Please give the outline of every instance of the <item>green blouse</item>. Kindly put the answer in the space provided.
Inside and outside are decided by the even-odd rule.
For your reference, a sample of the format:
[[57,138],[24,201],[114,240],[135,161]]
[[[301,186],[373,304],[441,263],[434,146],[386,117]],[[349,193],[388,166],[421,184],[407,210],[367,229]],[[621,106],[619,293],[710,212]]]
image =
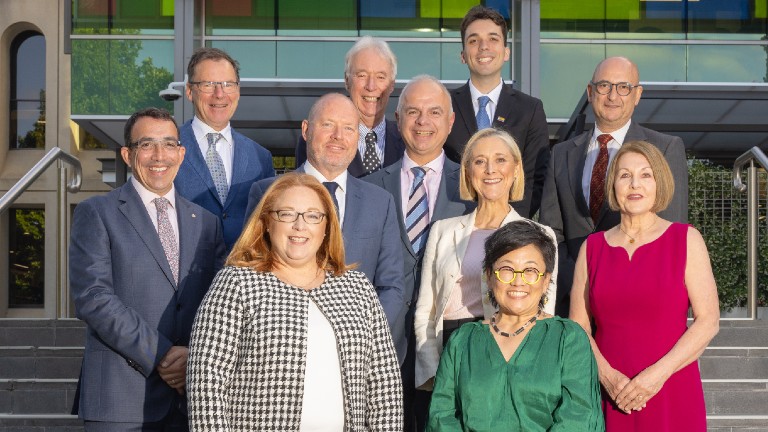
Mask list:
[[604,431],[597,367],[587,335],[579,325],[568,319],[554,317],[540,320],[531,329],[508,362],[504,358],[487,325],[478,322],[465,324],[451,336],[441,356],[430,407],[427,431],[566,431]]

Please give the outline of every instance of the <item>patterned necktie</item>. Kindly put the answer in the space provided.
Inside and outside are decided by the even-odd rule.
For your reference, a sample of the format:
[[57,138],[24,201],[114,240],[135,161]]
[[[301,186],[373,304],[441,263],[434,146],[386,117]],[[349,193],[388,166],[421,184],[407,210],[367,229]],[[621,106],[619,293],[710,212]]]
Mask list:
[[381,163],[376,150],[377,134],[373,131],[369,131],[365,137],[365,143],[366,145],[363,160],[364,175],[372,173],[380,169]]
[[222,135],[218,133],[208,133],[207,138],[209,146],[205,156],[206,163],[210,172],[220,199],[222,203],[226,202],[228,191],[228,187],[225,169],[222,159],[216,148],[216,144]]
[[590,184],[590,198],[589,202],[590,214],[595,224],[597,223],[604,200],[605,196],[605,183],[609,156],[608,153],[607,144],[614,138],[609,134],[601,134],[596,138],[600,146],[598,155],[593,168]]
[[323,182],[323,184],[329,192],[336,210],[337,215],[339,215],[339,206],[337,198],[335,194],[336,191],[339,185],[335,182]]
[[418,253],[425,243],[427,237],[429,226],[429,208],[424,180],[426,173],[425,167],[414,167],[410,169],[415,177],[409,194],[405,224],[409,239],[413,248],[414,252]]
[[153,200],[157,210],[157,226],[159,237],[175,281],[178,285],[179,259],[178,245],[176,241],[176,237],[168,215],[167,209],[170,203],[166,198],[160,197]]
[[482,96],[478,98],[478,111],[476,117],[476,119],[478,130],[490,127],[491,123],[486,108],[491,99],[487,96]]

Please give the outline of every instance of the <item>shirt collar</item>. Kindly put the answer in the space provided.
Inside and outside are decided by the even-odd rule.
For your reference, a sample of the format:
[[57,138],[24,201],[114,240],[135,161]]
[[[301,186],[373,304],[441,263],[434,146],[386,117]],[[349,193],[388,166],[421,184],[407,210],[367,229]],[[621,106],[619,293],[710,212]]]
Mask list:
[[153,200],[159,197],[165,197],[169,202],[171,207],[175,209],[175,188],[172,183],[171,188],[165,195],[159,195],[146,189],[134,176],[131,176],[130,182],[131,181],[140,198],[142,202],[146,207],[151,205],[154,206]]
[[441,151],[440,155],[428,163],[424,165],[419,165],[412,160],[408,155],[406,151],[403,156],[402,170],[411,173],[411,168],[419,166],[425,167],[429,169],[428,173],[432,171],[441,176],[442,170],[444,165],[445,155],[444,151]]
[[471,97],[476,111],[478,106],[478,97],[485,95],[489,97],[494,106],[498,105],[499,98],[503,83],[501,79],[496,87],[486,94],[484,94],[474,86],[470,78],[469,85]]
[[220,133],[228,145],[233,144],[231,123],[228,123],[222,130],[218,131],[214,130],[212,127],[205,123],[196,116],[194,116],[191,124],[194,135],[198,141],[202,141],[207,143],[207,133]]
[[312,176],[321,182],[333,182],[337,183],[340,189],[345,192],[348,176],[348,172],[345,170],[338,176],[334,179],[328,179],[322,174],[307,160],[303,165],[303,169],[305,173]]
[[[630,119],[625,125],[618,129],[610,133],[613,139],[620,145],[622,145],[626,137],[629,128],[631,123]],[[599,135],[603,134],[595,124],[593,136],[591,140],[590,147],[594,147],[597,146],[596,142]]]

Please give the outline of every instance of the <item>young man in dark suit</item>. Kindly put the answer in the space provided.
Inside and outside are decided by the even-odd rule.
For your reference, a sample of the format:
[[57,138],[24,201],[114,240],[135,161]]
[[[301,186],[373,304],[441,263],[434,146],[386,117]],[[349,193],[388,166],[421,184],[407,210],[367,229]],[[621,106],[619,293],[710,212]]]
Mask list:
[[449,159],[459,162],[466,143],[477,130],[487,127],[502,128],[512,135],[521,151],[523,167],[525,172],[525,186],[524,199],[511,204],[519,214],[525,217],[533,216],[539,208],[549,152],[549,136],[545,114],[540,100],[513,89],[512,85],[504,83],[501,76],[502,69],[509,59],[510,50],[507,44],[507,22],[496,10],[482,6],[475,6],[468,11],[461,24],[461,34],[462,42],[461,61],[468,66],[470,78],[466,84],[451,91],[453,108],[456,114],[456,120],[445,144],[445,152]]

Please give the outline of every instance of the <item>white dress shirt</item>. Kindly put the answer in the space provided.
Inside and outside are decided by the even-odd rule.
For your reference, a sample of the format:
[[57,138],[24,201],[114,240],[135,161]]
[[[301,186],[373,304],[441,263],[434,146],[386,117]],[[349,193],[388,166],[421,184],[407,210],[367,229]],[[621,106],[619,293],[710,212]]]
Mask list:
[[204,123],[195,116],[191,123],[192,128],[195,138],[202,153],[204,160],[209,146],[207,136],[208,133],[218,133],[223,136],[217,141],[216,146],[218,152],[222,160],[226,175],[228,185],[231,186],[232,181],[233,161],[233,148],[234,142],[232,136],[232,131],[230,123],[220,131],[216,131],[208,125]]
[[473,109],[476,117],[479,109],[479,105],[478,98],[482,96],[488,96],[490,100],[486,107],[487,113],[491,123],[493,126],[495,112],[499,102],[500,94],[503,85],[503,81],[502,79],[496,87],[486,94],[484,94],[474,86],[471,80],[469,80],[470,93],[473,104]]
[[175,189],[172,183],[171,190],[162,196],[161,196],[146,189],[135,177],[131,177],[130,181],[131,181],[147,211],[156,231],[158,230],[157,215],[158,212],[153,200],[159,197],[163,197],[167,199],[170,204],[167,209],[167,213],[174,232],[177,249],[179,246],[179,232],[178,217],[175,204]]
[[339,218],[340,224],[342,227],[345,213],[346,196],[348,172],[346,170],[334,179],[327,179],[307,160],[302,166],[305,173],[312,176],[322,183],[323,182],[336,182],[338,185],[335,194],[338,204]]

